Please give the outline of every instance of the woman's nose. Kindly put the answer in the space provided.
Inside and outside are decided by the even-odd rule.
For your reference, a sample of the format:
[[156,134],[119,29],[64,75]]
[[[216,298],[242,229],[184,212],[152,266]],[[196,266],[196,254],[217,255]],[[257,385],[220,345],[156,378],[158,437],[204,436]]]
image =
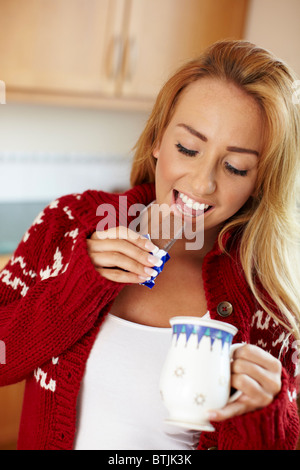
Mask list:
[[200,167],[196,174],[193,176],[192,183],[193,190],[194,194],[198,194],[204,196],[205,194],[209,195],[214,193],[216,189],[215,169],[211,168],[206,168]]

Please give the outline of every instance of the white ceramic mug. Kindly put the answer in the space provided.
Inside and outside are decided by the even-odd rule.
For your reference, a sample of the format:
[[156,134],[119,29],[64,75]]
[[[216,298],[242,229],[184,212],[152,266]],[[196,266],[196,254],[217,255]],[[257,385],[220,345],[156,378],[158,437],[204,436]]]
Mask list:
[[243,343],[232,345],[232,340],[238,329],[230,324],[224,322],[196,317],[181,316],[171,318],[170,323],[173,330],[171,346],[167,355],[162,371],[160,381],[160,391],[162,399],[169,413],[168,423],[191,429],[210,431],[215,430],[207,418],[207,411],[222,408],[230,401],[234,401],[240,396],[241,392],[237,391],[230,398],[231,380],[230,364],[234,350],[243,345]]

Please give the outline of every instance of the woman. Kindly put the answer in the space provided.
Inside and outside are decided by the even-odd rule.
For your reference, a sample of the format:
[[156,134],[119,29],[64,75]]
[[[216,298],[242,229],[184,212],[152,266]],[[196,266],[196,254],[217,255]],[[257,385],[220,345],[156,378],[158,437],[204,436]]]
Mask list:
[[[197,59],[182,67],[164,86],[137,146],[132,171],[132,189],[121,197],[91,190],[83,194],[66,196],[50,204],[27,233],[10,262],[0,275],[1,303],[0,315],[1,321],[0,337],[7,345],[7,364],[0,368],[1,385],[27,378],[18,448],[181,449],[295,449],[299,431],[296,398],[297,340],[299,336],[299,279],[296,253],[299,231],[296,222],[296,185],[299,172],[299,109],[292,102],[293,75],[286,66],[265,51],[246,42],[224,41],[213,45]],[[247,343],[235,352],[232,370],[232,385],[243,392],[239,399],[220,410],[211,410],[210,417],[217,431],[211,433],[166,429],[163,424],[164,413],[155,384],[169,344],[169,319],[177,313],[223,319],[239,328],[235,340]],[[199,218],[204,220],[204,244],[198,250],[187,250],[185,233],[170,249],[170,259],[150,290],[140,284],[153,275],[153,267],[160,265],[155,244],[161,246],[161,240],[148,240],[130,230],[130,208],[137,203],[143,205],[149,215],[154,201],[159,206],[166,204],[176,217],[183,217],[193,228]],[[99,229],[99,209],[109,204],[117,218],[112,227]]]

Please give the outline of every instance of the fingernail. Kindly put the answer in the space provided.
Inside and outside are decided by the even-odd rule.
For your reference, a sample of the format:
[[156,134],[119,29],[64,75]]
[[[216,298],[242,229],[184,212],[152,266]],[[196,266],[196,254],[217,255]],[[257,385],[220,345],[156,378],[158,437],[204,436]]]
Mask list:
[[159,250],[159,248],[151,242],[149,241],[147,241],[145,245],[146,249],[150,251],[154,254],[156,254]]
[[152,252],[154,255],[158,253],[159,249],[156,245],[152,245],[154,246],[154,248]]
[[157,276],[158,272],[156,270],[146,267],[144,267],[144,269],[145,273],[151,276],[151,277],[156,276]]
[[149,281],[151,278],[151,276],[146,276],[141,275],[137,276],[143,281]]
[[161,259],[155,256],[149,255],[148,257],[148,261],[153,265],[157,267],[160,267],[162,264],[163,263]]

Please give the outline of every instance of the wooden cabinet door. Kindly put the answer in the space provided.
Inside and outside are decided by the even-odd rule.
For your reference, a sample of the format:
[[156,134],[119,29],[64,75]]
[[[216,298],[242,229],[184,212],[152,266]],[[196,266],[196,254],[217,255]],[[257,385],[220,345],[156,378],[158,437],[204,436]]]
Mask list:
[[[108,48],[116,30],[120,31],[123,14],[124,0],[28,0],[24,1],[16,0],[0,0],[0,63],[1,79],[5,81],[8,90],[17,89],[38,92],[70,94],[78,93],[87,94],[91,93],[98,94],[114,92],[114,88],[111,84],[115,67],[113,61],[108,58]],[[115,53],[116,47],[113,43],[111,54]]]
[[0,0],[0,79],[6,83],[7,96],[11,99],[13,95],[27,101],[61,102],[86,103],[90,105],[96,102],[104,104],[106,98],[121,98],[119,102],[148,102],[153,100],[168,75],[184,61],[196,55],[209,44],[218,39],[229,37],[241,38],[248,0],[25,0]]
[[162,84],[172,71],[186,60],[198,54],[207,46],[218,39],[242,37],[248,0],[130,0],[130,13],[127,26],[122,88],[119,92],[125,97],[146,98],[154,98]]
[[[21,382],[10,386],[0,387],[0,450],[12,449],[10,450],[16,449],[20,418],[24,392],[25,382]],[[0,255],[0,272],[5,266],[10,259],[10,255]]]
[[16,384],[3,387],[0,387],[0,450],[14,450],[17,446],[17,441],[20,422],[23,399],[25,385],[25,381]]

